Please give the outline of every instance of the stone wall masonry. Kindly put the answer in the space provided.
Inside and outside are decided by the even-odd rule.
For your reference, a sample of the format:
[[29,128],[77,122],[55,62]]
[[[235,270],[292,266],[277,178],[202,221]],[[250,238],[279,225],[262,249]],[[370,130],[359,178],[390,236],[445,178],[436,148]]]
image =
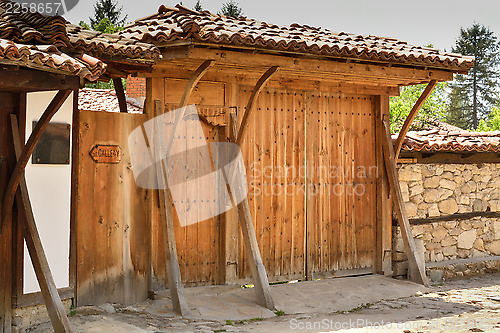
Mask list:
[[[461,213],[484,211],[500,211],[500,164],[406,164],[399,167],[400,182],[407,213],[409,218],[424,218]],[[468,220],[440,222],[412,226],[412,232],[417,242],[417,246],[423,252],[426,263],[439,262],[450,260],[472,258],[485,258],[500,255],[500,218],[476,217]],[[393,227],[393,259],[395,275],[405,275],[407,264],[399,227]]]

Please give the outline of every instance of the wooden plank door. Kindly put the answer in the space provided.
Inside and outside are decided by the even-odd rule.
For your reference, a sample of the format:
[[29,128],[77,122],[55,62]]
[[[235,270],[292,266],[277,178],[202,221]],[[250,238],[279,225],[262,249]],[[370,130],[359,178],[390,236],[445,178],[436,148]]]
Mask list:
[[[181,205],[174,209],[174,225],[177,250],[181,275],[184,286],[212,285],[220,283],[222,279],[220,262],[222,257],[221,252],[221,220],[219,215],[187,226],[181,226],[176,212]],[[225,88],[224,84],[216,82],[201,81],[196,87],[188,101],[188,105],[195,104],[198,112],[204,119],[201,123],[196,119],[189,119],[185,121],[193,122],[193,126],[199,123],[203,129],[204,139],[207,143],[221,141],[219,122],[224,119],[225,105]],[[152,231],[152,290],[161,290],[165,288],[167,281],[165,266],[165,257],[163,247],[164,236],[161,226],[156,193],[153,194],[151,225]],[[164,104],[164,112],[169,112],[178,108],[188,80],[165,78],[154,78],[151,82],[152,100],[161,100]],[[182,161],[177,159],[177,163],[183,163],[191,174],[195,175],[198,168],[207,166],[200,164],[199,160],[191,154]],[[177,135],[192,139],[192,133],[188,133],[185,125],[184,132],[178,132]],[[191,188],[193,194],[201,191],[197,188]],[[213,198],[219,197],[217,193],[213,193]],[[213,189],[203,189],[204,193]],[[199,202],[199,198],[193,198]]]
[[[74,237],[76,253],[75,261],[76,277],[75,293],[77,305],[97,305],[108,302],[114,302],[124,304],[132,304],[146,299],[148,291],[147,274],[149,268],[148,261],[148,230],[146,216],[146,190],[140,188],[136,185],[132,171],[128,148],[128,135],[146,120],[146,114],[133,114],[80,111],[74,121],[78,132],[74,161],[77,165],[72,194],[72,199],[74,210]],[[121,147],[121,160],[117,163],[98,163],[92,159],[90,152],[96,145],[112,145]]]
[[[246,168],[249,190],[248,197],[257,238],[263,261],[270,281],[303,279],[305,275],[305,184],[302,174],[305,170],[304,136],[305,93],[296,91],[266,89],[260,94],[255,109],[248,122],[246,133],[241,146]],[[250,270],[246,261],[242,238],[240,233],[239,243],[238,278],[249,278]],[[246,103],[250,94],[251,88],[240,87],[240,103]]]
[[354,274],[360,270],[370,271],[374,263],[375,247],[375,200],[376,196],[375,185],[376,171],[375,154],[374,107],[373,96],[351,96],[316,92],[307,94],[306,131],[307,189],[307,279],[313,279],[342,274],[337,271],[354,270]]

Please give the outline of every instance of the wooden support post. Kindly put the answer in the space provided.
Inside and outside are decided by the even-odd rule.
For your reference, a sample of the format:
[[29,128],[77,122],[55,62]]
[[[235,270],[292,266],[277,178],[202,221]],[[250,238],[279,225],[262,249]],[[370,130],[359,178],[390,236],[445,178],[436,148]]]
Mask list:
[[247,122],[254,104],[258,96],[265,85],[269,81],[273,74],[277,72],[279,68],[278,66],[273,66],[266,71],[260,78],[255,86],[252,91],[248,102],[238,131],[237,132],[236,144],[240,145],[245,132]]
[[[19,211],[22,215],[23,227],[23,233],[37,278],[40,287],[44,298],[48,313],[52,323],[55,332],[72,332],[72,330],[57,289],[38,233],[24,175],[22,175],[20,181],[19,188],[16,193],[16,197]],[[21,156],[22,149],[17,118],[15,115],[11,115],[11,124],[16,157],[18,160]]]
[[[12,249],[13,241],[12,234],[8,224],[0,234],[0,258],[1,256],[0,265],[0,333],[10,333],[12,329],[12,281],[13,275],[12,266],[12,257],[13,259]],[[9,164],[7,159],[0,157],[0,190],[4,190],[9,174]],[[8,125],[6,123],[4,128],[2,125],[2,130],[6,130]]]
[[395,160],[394,148],[392,142],[388,114],[384,114],[379,132],[379,136],[383,149],[385,165],[387,173],[391,195],[392,196],[400,227],[405,248],[405,252],[408,258],[410,275],[410,279],[417,283],[428,285],[425,269],[425,263],[418,253],[406,212],[399,181]]
[[112,80],[115,88],[115,92],[116,92],[119,104],[120,112],[123,113],[127,113],[127,105],[125,93],[123,85],[122,80],[121,78],[113,78]]
[[[266,271],[262,261],[253,223],[250,209],[247,197],[237,205],[239,223],[241,227],[247,256],[252,273],[258,304],[271,310],[276,310],[272,296]],[[229,132],[230,136],[229,140],[235,143],[238,136],[237,120],[235,115],[230,115],[230,125],[231,127]],[[231,179],[233,175],[225,175],[226,179]]]
[[[376,191],[376,255],[375,259],[374,272],[378,274],[388,275],[392,275],[392,220],[391,206],[389,186],[387,178],[387,172],[384,163],[384,158],[382,145],[379,137],[376,133],[376,169],[377,174]],[[382,129],[382,116],[389,112],[389,95],[381,95],[375,97],[376,119],[375,125],[377,134]]]
[[[188,315],[190,311],[187,302],[184,292],[180,271],[178,260],[175,235],[173,215],[173,208],[171,194],[167,184],[167,179],[163,161],[164,156],[158,151],[153,154],[159,157],[161,164],[161,168],[157,168],[157,172],[158,184],[165,184],[165,190],[158,189],[160,208],[160,212],[165,242],[164,247],[166,259],[166,265],[167,277],[174,311],[183,316]],[[154,117],[161,115],[163,112],[162,102],[158,100],[154,100]],[[175,124],[169,141],[173,141],[176,125]],[[171,144],[168,145],[171,149]],[[154,146],[158,149],[157,145]],[[169,150],[166,156],[168,156]]]
[[45,111],[36,126],[21,153],[17,163],[13,171],[6,189],[2,204],[2,208],[0,218],[0,233],[3,225],[3,220],[10,220],[12,217],[12,207],[16,191],[29,159],[39,140],[44,130],[47,126],[54,115],[60,108],[71,93],[71,89],[58,92]]
[[397,161],[405,138],[413,121],[421,107],[432,92],[437,84],[437,80],[431,80],[420,97],[419,98],[416,103],[413,107],[405,121],[397,139],[394,149],[395,151],[395,160]]

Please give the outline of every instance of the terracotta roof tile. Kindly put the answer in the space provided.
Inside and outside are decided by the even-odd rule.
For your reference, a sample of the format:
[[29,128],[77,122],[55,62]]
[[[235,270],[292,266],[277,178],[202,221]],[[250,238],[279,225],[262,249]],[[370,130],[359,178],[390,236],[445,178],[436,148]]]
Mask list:
[[138,20],[119,34],[123,37],[153,43],[159,46],[167,46],[173,42],[181,40],[235,46],[248,46],[257,48],[317,54],[325,56],[397,63],[439,68],[455,71],[466,71],[472,67],[474,61],[473,57],[467,57],[424,47],[410,45],[406,42],[395,39],[368,35],[359,35],[342,32],[337,33],[327,29],[295,24],[288,26],[279,26],[245,18],[234,18],[211,14],[209,11],[197,12],[178,5],[174,9],[161,6],[157,14]]
[[76,58],[61,52],[54,45],[30,45],[18,44],[8,40],[0,39],[0,63],[14,63],[28,67],[34,67],[47,70],[57,70],[73,75],[77,75],[92,81],[95,80],[103,74],[106,67],[104,63],[99,60],[86,55],[80,55]]
[[[94,89],[84,88],[79,91],[78,100],[78,105],[80,110],[92,111],[113,112],[120,112],[119,104],[117,96],[113,89]],[[143,108],[132,100],[127,98],[127,107],[128,113],[143,113]]]
[[36,12],[18,13],[7,13],[6,10],[7,3],[11,2],[7,0],[2,0],[0,3],[0,38],[17,43],[39,45],[53,45],[67,53],[78,53],[85,52],[95,56],[108,56],[112,57],[117,56],[129,59],[138,60],[155,61],[161,57],[160,52],[154,45],[143,43],[135,39],[129,39],[123,36],[115,34],[104,34],[104,33],[86,30],[79,26],[71,24],[60,16],[46,16]]
[[155,45],[143,43],[135,39],[130,39],[124,36],[115,34],[107,34],[100,32],[86,30],[79,26],[68,23],[66,26],[70,44],[70,48],[86,52],[96,56],[118,56],[131,59],[135,59],[155,61],[161,57],[159,49]]
[[[411,152],[500,152],[500,131],[484,132],[470,132],[445,123],[436,121],[433,129],[422,131],[409,131],[403,143],[402,151]],[[392,138],[395,142],[398,134],[393,134]]]
[[66,20],[60,16],[45,16],[41,14],[28,12],[26,13],[7,13],[6,10],[7,3],[12,2],[11,1],[0,1],[0,38],[10,40],[19,43],[42,44],[66,45],[68,41],[65,28]]

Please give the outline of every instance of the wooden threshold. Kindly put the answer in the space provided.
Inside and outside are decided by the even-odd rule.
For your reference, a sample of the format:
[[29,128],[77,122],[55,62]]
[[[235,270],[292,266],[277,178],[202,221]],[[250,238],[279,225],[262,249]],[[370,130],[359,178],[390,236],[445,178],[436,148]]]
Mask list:
[[[45,304],[43,296],[41,291],[39,292],[35,292],[21,295],[13,296],[12,299],[12,304],[13,308],[20,308],[32,306]],[[74,288],[70,287],[63,288],[58,288],[57,290],[62,301],[67,300],[74,298]]]

